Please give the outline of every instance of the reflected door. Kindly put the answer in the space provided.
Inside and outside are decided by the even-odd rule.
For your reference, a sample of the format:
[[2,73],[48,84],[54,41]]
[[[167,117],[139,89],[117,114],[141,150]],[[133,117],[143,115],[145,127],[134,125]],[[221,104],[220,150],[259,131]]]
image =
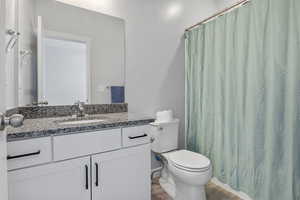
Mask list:
[[51,38],[44,38],[44,73],[43,77],[44,85],[44,92],[45,100],[49,102],[50,105],[70,105],[75,103],[73,102],[79,101],[88,103],[88,91],[87,58],[87,47],[85,43],[74,41],[61,39]]

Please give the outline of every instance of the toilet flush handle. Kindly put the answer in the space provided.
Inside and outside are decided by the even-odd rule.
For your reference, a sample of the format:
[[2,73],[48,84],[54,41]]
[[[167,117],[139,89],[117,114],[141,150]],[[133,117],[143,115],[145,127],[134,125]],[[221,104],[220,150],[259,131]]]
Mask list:
[[153,143],[155,140],[156,139],[152,136],[150,139],[150,143]]

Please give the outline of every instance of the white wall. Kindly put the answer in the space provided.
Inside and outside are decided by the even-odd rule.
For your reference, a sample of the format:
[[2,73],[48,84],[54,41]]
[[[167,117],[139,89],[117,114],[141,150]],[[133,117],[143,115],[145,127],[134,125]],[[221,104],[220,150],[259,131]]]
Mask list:
[[[6,62],[5,66],[6,74],[6,107],[8,108],[12,108],[18,105],[18,73],[18,66],[17,57],[18,53],[17,49],[17,45],[15,45],[13,49],[12,48],[10,52],[6,52]],[[5,32],[9,29],[11,29],[15,31],[18,29],[17,24],[16,14],[17,2],[16,0],[6,0],[6,7],[5,12],[6,10],[5,25],[6,29]],[[12,36],[6,34],[6,39],[4,47],[6,50],[6,47]]]
[[126,100],[129,104],[129,111],[154,115],[156,111],[163,109],[173,109],[177,117],[181,119],[180,138],[180,146],[184,147],[184,96],[185,92],[184,61],[184,41],[183,36],[185,28],[196,23],[218,11],[231,3],[229,0],[127,0],[103,0],[99,1],[93,0],[59,0],[75,5],[98,11],[104,13],[124,18],[126,22],[126,42],[127,52],[126,73]]
[[[5,0],[0,0],[0,91],[2,91],[0,99],[0,112],[4,112],[6,108],[5,102],[7,98],[3,98],[2,92],[6,90],[5,85],[5,49],[5,12],[6,4]],[[0,191],[1,193],[1,188]]]
[[[3,97],[7,96],[2,94],[5,94],[5,50],[4,52],[5,44],[5,0],[0,0],[0,89],[1,93],[0,100],[0,112],[5,112],[6,107],[5,102],[6,98]],[[7,149],[6,144],[6,134],[3,134],[0,130],[0,199],[7,200],[7,168],[6,149]]]

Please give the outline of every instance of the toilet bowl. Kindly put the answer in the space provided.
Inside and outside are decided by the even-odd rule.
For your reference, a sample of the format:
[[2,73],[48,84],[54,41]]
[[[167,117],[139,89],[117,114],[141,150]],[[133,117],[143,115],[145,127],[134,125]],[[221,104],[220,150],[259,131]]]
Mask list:
[[174,200],[206,200],[205,186],[211,178],[212,174],[212,168],[209,159],[204,156],[200,154],[185,150],[180,150],[162,154],[166,158],[167,162],[163,175],[160,180],[160,183],[163,188]]
[[210,160],[206,157],[198,153],[186,150],[178,150],[178,136],[179,120],[175,119],[168,122],[160,122],[156,121],[150,124],[151,126],[151,134],[152,142],[151,147],[153,152],[164,157],[164,168],[160,179],[160,183],[164,190],[175,200],[206,200],[205,189],[205,184],[207,184],[211,178],[212,174],[212,168]]

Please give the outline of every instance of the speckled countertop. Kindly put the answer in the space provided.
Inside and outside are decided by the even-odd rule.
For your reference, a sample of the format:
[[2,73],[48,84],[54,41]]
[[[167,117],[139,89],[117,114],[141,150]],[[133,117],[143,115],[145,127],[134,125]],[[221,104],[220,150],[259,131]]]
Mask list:
[[118,128],[123,127],[143,125],[148,124],[155,120],[152,118],[130,113],[112,113],[108,114],[104,114],[92,115],[84,118],[93,120],[98,118],[104,121],[100,122],[86,124],[66,125],[62,125],[61,122],[73,121],[75,120],[71,116],[63,117],[47,118],[31,119],[25,119],[22,127],[16,128],[9,127],[7,130],[8,135],[6,140],[9,142],[30,139],[43,137],[65,135],[70,134],[74,134],[82,132],[89,131],[108,129]]

